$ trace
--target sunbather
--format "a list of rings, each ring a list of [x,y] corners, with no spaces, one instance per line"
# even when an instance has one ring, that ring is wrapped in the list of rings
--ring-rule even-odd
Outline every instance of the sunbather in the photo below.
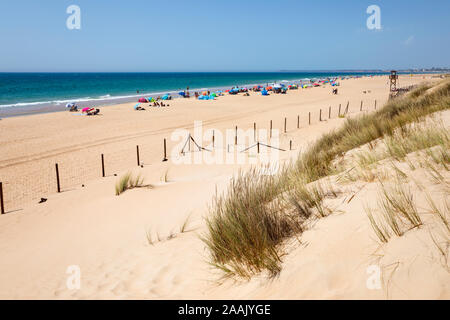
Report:
[[[88,116],[96,115],[99,114],[100,110],[98,109],[92,108],[91,107],[87,113]]]

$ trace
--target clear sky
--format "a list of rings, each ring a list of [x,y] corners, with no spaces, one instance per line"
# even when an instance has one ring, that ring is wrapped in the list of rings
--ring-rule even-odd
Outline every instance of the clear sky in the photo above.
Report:
[[[332,0],[285,0],[281,1],[247,0],[170,0],[166,1],[142,0],[1,0],[0,5],[0,72],[83,71],[255,71],[349,69],[436,67],[450,67],[450,0]],[[66,26],[67,15],[66,10],[69,5],[78,5],[81,10],[81,30],[69,30]],[[381,10],[381,30],[369,30],[366,25],[368,5],[377,4]]]

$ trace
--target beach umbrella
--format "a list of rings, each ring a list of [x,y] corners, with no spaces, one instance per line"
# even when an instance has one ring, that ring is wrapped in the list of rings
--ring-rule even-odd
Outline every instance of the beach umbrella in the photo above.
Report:
[[[178,93],[179,95],[184,97],[185,96],[185,92],[183,91],[182,91]]]
[[[147,102],[147,99],[145,98],[140,98],[138,101],[138,102],[145,103]]]
[[[66,103],[66,108],[72,108],[74,105],[75,107],[75,103],[68,103],[67,105]]]
[[[261,95],[266,96],[268,95],[268,91],[266,90],[262,90],[261,93]]]
[[[88,112],[91,108],[90,107],[86,107],[82,109],[83,114],[84,112]]]
[[[134,107],[135,111],[140,105],[140,103],[137,103]]]

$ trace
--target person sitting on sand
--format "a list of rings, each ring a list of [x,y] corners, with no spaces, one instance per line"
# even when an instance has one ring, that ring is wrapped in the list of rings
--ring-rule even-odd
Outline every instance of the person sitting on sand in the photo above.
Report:
[[[141,105],[137,105],[133,108],[137,111],[141,111],[146,109],[140,106]]]
[[[78,111],[78,106],[74,105],[72,106],[71,106],[69,111],[71,112],[75,112]]]
[[[99,114],[100,110],[98,109],[92,108],[91,107],[87,113],[88,116],[91,116]]]
[[[160,106],[163,107],[165,107],[165,105],[162,100]]]

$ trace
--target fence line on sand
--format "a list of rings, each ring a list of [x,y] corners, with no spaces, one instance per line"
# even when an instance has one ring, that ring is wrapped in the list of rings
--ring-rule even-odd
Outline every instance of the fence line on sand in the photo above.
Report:
[[[0,214],[21,210],[25,205],[34,201],[45,201],[45,197],[52,194],[70,191],[78,187],[83,187],[88,182],[100,178],[115,176],[122,171],[138,166],[143,166],[149,164],[168,161],[169,157],[167,153],[168,143],[167,138],[163,138],[161,142],[132,144],[113,151],[100,151],[96,153],[87,149],[71,153],[65,157],[23,162],[17,165],[13,165],[7,168],[9,172],[2,172],[6,169],[0,169]],[[322,109],[318,109],[317,122],[313,120],[312,113],[308,112],[307,117],[299,114],[292,118],[283,117],[284,122],[280,121],[280,135],[285,135],[289,132],[327,120],[322,117]],[[338,118],[350,113],[348,100],[344,114],[341,113],[341,105],[333,107],[328,106],[328,119]],[[256,146],[265,145],[256,134],[257,123],[253,121],[254,140]],[[234,126],[234,144],[238,145],[238,126]],[[289,139],[287,148],[279,148],[280,151],[293,150],[292,139]],[[272,139],[274,121],[270,120],[269,135]],[[368,111],[363,109],[362,100],[357,112]],[[370,110],[375,110],[377,105],[376,99]],[[215,131],[213,131],[212,146],[214,148]],[[300,121],[307,122],[303,127]],[[332,116],[334,110],[335,117]],[[73,166],[74,162],[78,164]]]

